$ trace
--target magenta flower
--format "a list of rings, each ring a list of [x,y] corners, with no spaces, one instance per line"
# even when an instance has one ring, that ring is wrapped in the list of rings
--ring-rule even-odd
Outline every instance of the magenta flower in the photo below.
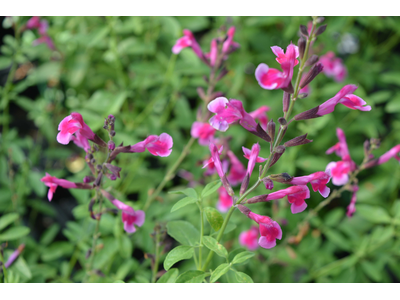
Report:
[[[209,111],[216,114],[209,120],[210,125],[216,129],[223,132],[228,129],[230,124],[237,123],[237,122],[247,130],[255,132],[256,130],[257,124],[251,115],[244,110],[242,102],[238,100],[233,99],[229,101],[226,97],[218,97],[209,103],[207,107]]]
[[[173,141],[172,137],[168,133],[163,133],[159,136],[155,135],[151,135],[143,141],[131,146],[129,152],[133,152],[135,153],[139,152],[143,152],[147,149],[151,154],[155,156],[166,157],[170,155],[172,151]]]
[[[312,187],[314,192],[319,191],[320,194],[325,198],[329,196],[330,190],[326,185],[329,181],[330,179],[330,175],[322,171],[321,171],[314,173],[307,176],[295,177],[294,177],[288,182],[286,183],[297,185],[305,185],[308,183],[310,183]]]
[[[278,223],[274,221],[268,216],[263,216],[250,212],[248,216],[250,218],[259,224],[260,236],[258,243],[261,247],[268,249],[272,248],[276,246],[276,239],[282,239],[282,231]]]
[[[325,172],[329,174],[332,178],[332,183],[335,185],[339,186],[343,185],[347,183],[349,179],[349,175],[348,175],[351,171],[351,163],[348,161],[339,161],[337,162],[330,162],[327,166]]]
[[[222,186],[218,189],[219,198],[216,206],[219,211],[224,213],[228,211],[233,204],[233,201],[231,196],[227,193],[226,189]]]
[[[326,75],[328,77],[333,77],[335,81],[340,82],[344,80],[347,75],[347,70],[341,59],[336,57],[334,53],[331,51],[320,57],[319,62],[324,66],[323,71]]]
[[[92,185],[84,183],[76,183],[72,182],[49,175],[51,174],[46,173],[46,177],[45,175],[41,180],[45,185],[49,187],[48,196],[49,201],[51,201],[56,190],[58,186],[60,186],[67,189],[71,188],[86,189],[92,189],[93,187]]]
[[[252,117],[259,120],[262,128],[263,128],[265,131],[267,126],[268,120],[268,118],[266,114],[270,109],[268,106],[261,106],[261,107],[254,111],[249,113],[251,117]]]
[[[234,154],[230,149],[227,153],[231,163],[231,165],[228,176],[227,177],[228,181],[234,186],[242,182],[244,178],[246,175],[246,170],[243,165],[240,161]]]
[[[243,246],[247,247],[250,251],[254,251],[255,250],[259,247],[258,242],[258,235],[259,229],[257,226],[253,225],[252,225],[250,229],[247,231],[243,231],[239,236],[239,243]]]
[[[84,122],[82,116],[78,113],[74,112],[68,116],[63,119],[60,123],[58,127],[59,132],[57,136],[57,141],[62,144],[68,144],[73,138],[73,134],[79,131],[79,134],[82,136],[78,139],[80,140],[83,138],[90,140],[93,140],[95,137],[95,135],[88,125]]]
[[[393,158],[400,162],[400,156],[398,155],[400,152],[400,144],[394,147],[377,159],[372,160],[367,163],[366,162],[365,168],[369,168],[374,166],[379,165],[386,162],[391,158]]]
[[[79,131],[76,131],[74,136],[73,134],[72,136],[72,140],[78,147],[83,148],[87,153],[91,148],[91,147],[88,141],[85,137],[81,135]]]
[[[209,144],[212,140],[214,136],[216,130],[209,124],[207,123],[198,122],[194,122],[191,129],[191,136],[199,139],[199,144],[204,146]]]
[[[233,41],[233,39],[235,32],[235,27],[230,27],[228,30],[227,34],[227,38],[224,42],[222,46],[222,52],[228,54],[233,51],[237,49],[239,46],[239,44]]]
[[[348,148],[345,135],[342,129],[341,128],[337,128],[336,131],[338,138],[339,142],[330,148],[326,151],[326,154],[330,154],[334,152],[335,152],[337,156],[341,157],[342,159],[346,159],[349,157],[350,157]]]
[[[35,16],[31,18],[27,21],[26,26],[27,29],[32,29],[39,28],[40,24],[40,18],[39,16]]]
[[[294,66],[298,64],[297,58],[299,54],[297,46],[290,44],[287,49],[285,54],[280,47],[276,46],[271,47],[272,50],[277,57],[277,61],[281,64],[282,72],[276,69],[270,68],[266,64],[262,63],[258,66],[255,72],[255,76],[259,84],[262,88],[270,90],[275,89],[284,88],[288,87],[290,83],[293,76],[293,70]]]
[[[48,47],[49,49],[54,50],[56,49],[52,39],[49,36],[45,35],[47,36],[42,36],[32,42],[32,45],[35,46],[39,45],[40,44],[45,43]]]
[[[102,194],[109,200],[110,200],[112,204],[122,211],[122,221],[124,224],[124,230],[128,233],[134,233],[136,230],[135,225],[139,227],[141,227],[144,223],[145,219],[145,215],[144,211],[140,210],[135,211],[132,207],[116,199],[110,194],[107,192],[103,190],[101,190]]]
[[[214,39],[211,41],[210,52],[211,53],[206,53],[205,55],[210,61],[210,65],[213,66],[215,65],[218,54],[218,50],[217,41],[218,40]]]
[[[357,186],[353,186],[353,192],[350,204],[349,205],[347,208],[347,213],[346,213],[348,217],[352,217],[356,210],[355,206],[357,199],[357,192],[359,189],[360,188],[356,185]]]
[[[223,178],[225,174],[219,157],[220,152],[215,144],[211,143],[210,142],[209,147],[211,153],[212,161],[214,164],[215,169],[216,167],[217,172],[221,179]],[[203,168],[205,167],[204,165]],[[221,150],[222,152],[222,149]]]
[[[244,147],[242,147],[243,153],[244,151],[244,157],[248,159],[249,159],[247,170],[247,175],[248,173],[250,177],[251,175],[253,170],[256,162],[259,163],[261,163],[267,160],[267,159],[258,156],[258,155],[260,151],[260,147],[258,143],[257,143],[253,145],[251,150],[248,149]]]
[[[191,47],[192,49],[199,58],[204,61],[204,55],[192,32],[190,30],[184,29],[183,32],[184,36],[178,39],[174,46],[173,45],[172,52],[175,54],[179,54],[182,49],[187,47]]]

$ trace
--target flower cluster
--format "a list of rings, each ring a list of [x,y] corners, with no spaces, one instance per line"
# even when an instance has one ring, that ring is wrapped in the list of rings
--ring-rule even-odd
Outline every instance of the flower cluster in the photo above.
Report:
[[[48,30],[49,24],[48,26],[48,21],[43,19],[41,20],[39,16],[35,16],[30,19],[27,22],[25,26],[26,29],[37,29],[40,36],[39,38],[33,41],[32,45],[35,46],[44,43],[48,46],[49,49],[54,50],[56,49],[52,39],[49,37],[47,32]]]
[[[133,145],[123,146],[122,144],[116,147],[112,139],[116,134],[114,130],[115,117],[111,114],[105,120],[104,128],[108,131],[110,140],[107,143],[94,133],[89,126],[85,123],[81,114],[74,112],[62,120],[58,127],[59,132],[57,136],[57,141],[62,144],[66,145],[72,140],[77,146],[84,149],[86,153],[86,161],[92,174],[83,178],[84,183],[77,183],[55,177],[47,173],[41,180],[45,185],[49,187],[48,196],[50,202],[58,186],[68,189],[72,188],[81,189],[95,189],[100,190],[101,194],[111,202],[117,209],[122,211],[122,220],[126,232],[131,233],[136,231],[135,226],[142,226],[145,219],[145,213],[140,210],[135,211],[132,207],[116,199],[108,192],[101,188],[103,178],[106,177],[111,180],[115,180],[120,177],[121,168],[111,163],[119,153],[129,153],[143,152],[147,149],[152,155],[156,156],[165,157],[170,155],[172,151],[173,141],[171,136],[164,132],[159,136],[151,135],[144,140]],[[101,164],[96,164],[95,153],[101,150],[101,148],[106,150],[108,154],[106,161]],[[97,214],[93,214],[93,206],[98,198],[93,198],[88,207],[92,217],[98,220],[103,212]],[[91,146],[89,141],[94,142]]]

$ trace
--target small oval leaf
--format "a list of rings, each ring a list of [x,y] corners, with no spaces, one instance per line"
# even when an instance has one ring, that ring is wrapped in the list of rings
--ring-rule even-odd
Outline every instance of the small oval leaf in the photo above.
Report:
[[[7,230],[3,233],[0,236],[0,241],[6,241],[15,240],[20,238],[29,234],[30,230],[28,227],[22,226],[16,226],[18,227],[13,227]]]
[[[171,212],[173,212],[189,204],[195,203],[197,200],[190,197],[186,197],[180,200],[172,207]]]
[[[255,253],[249,251],[245,251],[240,253],[235,256],[232,262],[232,264],[239,264],[247,260],[255,255]]]
[[[171,269],[160,277],[157,282],[158,283],[175,283],[176,280],[179,274],[179,270],[177,268],[173,268]]]
[[[212,251],[213,251],[218,255],[225,258],[228,256],[228,253],[225,247],[221,244],[217,242],[217,240],[209,236],[205,236],[204,235],[203,240],[204,245]]]
[[[192,257],[193,255],[193,248],[189,246],[178,246],[170,251],[166,257],[164,261],[164,268],[165,270],[169,270],[175,263],[181,260],[188,259]]]
[[[202,198],[206,197],[210,195],[216,191],[217,191],[220,186],[221,188],[222,182],[220,180],[216,180],[206,185],[204,189],[202,190],[201,195]]]
[[[211,226],[215,231],[219,231],[224,221],[222,216],[215,208],[209,207],[204,208],[207,220]]]
[[[220,277],[228,272],[230,268],[230,264],[226,263],[219,265],[212,273],[211,275],[210,282],[214,282],[220,278]]]
[[[176,283],[199,283],[203,282],[204,278],[210,274],[202,271],[191,271],[193,270],[182,273],[178,278],[177,277]]]

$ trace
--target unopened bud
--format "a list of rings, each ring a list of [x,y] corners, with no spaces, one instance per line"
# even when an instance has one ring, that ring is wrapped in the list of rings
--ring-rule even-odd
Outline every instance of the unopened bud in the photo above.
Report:
[[[318,55],[313,54],[313,55],[309,57],[305,64],[305,66],[311,66],[318,62],[319,58]]]
[[[315,35],[316,36],[317,36],[323,33],[326,29],[327,25],[325,24],[321,26],[316,30]]]
[[[267,132],[271,138],[272,142],[274,139],[276,130],[276,126],[275,121],[274,123],[272,119],[267,123]]]
[[[297,98],[299,99],[303,99],[307,97],[308,97],[308,93],[303,93],[299,94]]]
[[[106,129],[107,129],[108,123],[108,119],[106,118],[105,117],[104,124],[103,128]]]
[[[84,183],[90,183],[94,181],[96,179],[92,176],[85,176],[83,180]]]
[[[108,119],[112,122],[116,121],[115,120],[115,118],[111,113],[108,117]]]
[[[371,145],[369,140],[366,140],[363,145],[364,149],[364,155],[367,156],[368,156],[369,152],[371,148]]]
[[[247,188],[249,184],[249,177],[250,179],[249,173],[246,173],[246,175],[243,181],[242,182],[240,190],[240,195],[243,195],[247,189]]]
[[[266,177],[262,179],[262,180],[264,184],[266,189],[271,190],[272,190],[274,186],[273,182],[270,178]]]
[[[319,109],[319,106],[316,107],[301,113],[295,116],[294,117],[295,120],[304,120],[321,117],[317,114]]]
[[[314,65],[310,70],[302,79],[300,84],[300,88],[303,88],[311,82],[323,69],[323,65],[321,63],[317,63],[319,64]]]
[[[304,25],[300,25],[300,33],[305,36],[308,37],[308,30],[306,26]]]
[[[92,165],[93,163],[93,166],[96,162],[96,161],[93,157],[90,161]]]
[[[100,172],[97,177],[94,183],[95,186],[100,186],[103,173],[101,172]]]
[[[246,201],[247,204],[252,204],[256,203],[269,201],[266,199],[268,198],[268,194],[265,194],[263,195],[256,196],[251,198]]]
[[[237,207],[240,211],[242,213],[247,216],[249,216],[249,215],[251,211],[250,209],[243,205],[239,204],[238,203]]]
[[[108,140],[108,147],[109,151],[113,151],[115,148],[115,143],[114,142],[110,140],[109,142]]]
[[[226,174],[224,174],[224,175],[221,179],[222,183],[226,190],[229,195],[232,196],[234,195],[234,192],[226,176]]]
[[[86,252],[85,259],[88,259],[90,256],[92,252],[92,250],[90,249]]]
[[[281,88],[284,92],[286,92],[290,94],[293,94],[294,90],[293,86],[291,82],[289,82],[289,85],[287,87]]]
[[[274,181],[282,183],[286,183],[290,182],[290,181],[293,177],[289,175],[289,174],[285,172],[286,173],[275,174],[269,175],[270,179]]]
[[[376,149],[380,147],[380,140],[381,139],[371,138],[370,142],[373,149]]]
[[[321,23],[326,19],[323,17],[318,17],[316,21],[317,23]]]
[[[291,147],[306,144],[312,142],[312,140],[310,140],[306,139],[307,135],[307,132],[305,135],[299,136],[284,143],[285,148],[286,147]]]
[[[110,134],[113,138],[114,137],[116,133],[113,129],[112,131],[111,129]]]
[[[283,94],[283,112],[287,112],[289,108],[290,102],[290,94],[285,92]]]
[[[258,122],[256,129],[256,131],[248,131],[251,133],[255,135],[268,142],[271,142],[271,138],[264,130]]]
[[[302,37],[300,37],[299,41],[298,39],[298,44],[299,56],[301,60],[303,59],[306,46],[306,40]]]
[[[286,119],[284,117],[280,117],[279,119],[278,117],[278,122],[280,125],[285,126],[287,123]]]
[[[270,167],[274,165],[279,159],[285,151],[285,146],[280,145],[275,148],[275,152],[271,160]]]
[[[96,167],[98,171],[102,170],[102,165],[98,164]]]

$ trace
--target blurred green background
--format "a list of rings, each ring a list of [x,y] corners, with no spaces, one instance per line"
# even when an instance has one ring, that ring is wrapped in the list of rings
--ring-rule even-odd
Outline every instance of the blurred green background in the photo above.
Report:
[[[8,19],[3,19],[0,64],[1,123],[0,150],[0,242],[9,241],[4,253],[6,258],[21,242],[26,245],[23,254],[9,270],[16,282],[81,282],[84,275],[85,253],[90,247],[95,221],[90,219],[87,207],[92,191],[58,188],[51,203],[47,199],[47,188],[39,180],[47,172],[57,177],[79,182],[90,172],[84,161],[84,151],[71,143],[67,147],[56,142],[57,126],[62,119],[73,111],[81,113],[86,123],[100,136],[107,137],[102,127],[104,119],[109,113],[116,115],[115,142],[127,145],[141,141],[151,134],[169,133],[174,139],[173,153],[167,158],[152,157],[149,153],[121,154],[117,161],[122,168],[121,179],[109,184],[119,192],[116,197],[138,209],[142,208],[150,191],[156,188],[166,171],[176,160],[190,137],[190,128],[202,103],[196,92],[197,87],[207,87],[202,77],[210,72],[189,48],[176,55],[170,50],[185,28],[193,31],[204,52],[208,52],[211,39],[220,36],[231,26],[236,26],[235,40],[241,47],[230,56],[227,65],[229,72],[215,88],[230,98],[242,100],[247,112],[252,111],[263,105],[270,106],[268,117],[275,120],[282,115],[282,92],[277,90],[267,91],[259,86],[253,73],[260,62],[279,69],[270,47],[276,45],[285,48],[291,41],[297,44],[299,24],[308,24],[310,17],[42,17],[49,22],[48,34],[53,40],[57,50],[51,51],[44,43],[33,48],[32,43],[38,36],[36,30],[25,30],[17,41]],[[256,204],[254,212],[271,216],[282,225],[283,239],[271,250],[259,248],[250,262],[236,268],[252,277],[255,282],[400,282],[400,209],[399,190],[400,168],[394,159],[385,164],[360,173],[357,211],[351,219],[344,214],[352,196],[347,191],[312,219],[309,232],[298,245],[281,242],[296,232],[298,223],[304,219],[306,213],[292,215],[285,200],[277,202],[274,212],[271,205]],[[321,56],[331,50],[342,59],[348,71],[347,79],[339,83],[321,73],[310,85],[310,96],[295,103],[295,114],[314,107],[332,97],[346,84],[358,84],[357,94],[373,107],[370,112],[363,112],[338,105],[333,113],[318,119],[296,122],[287,133],[286,140],[307,133],[313,143],[288,149],[278,163],[271,168],[272,173],[287,172],[296,177],[323,170],[329,162],[340,160],[334,154],[325,156],[325,151],[337,142],[336,127],[344,129],[352,158],[359,164],[363,158],[363,142],[370,138],[382,138],[381,147],[375,153],[378,157],[400,142],[400,43],[400,17],[326,17],[327,30],[314,43],[313,52]],[[102,270],[106,277],[97,277],[97,282],[149,282],[151,278],[151,260],[147,254],[154,253],[154,242],[151,236],[157,223],[163,228],[169,220],[187,220],[199,229],[197,207],[192,205],[170,214],[170,209],[179,197],[166,191],[184,187],[189,183],[177,175],[167,186],[146,213],[146,223],[132,236],[125,234],[119,215],[103,215],[100,225],[102,249],[95,256],[95,267]],[[232,126],[225,134],[217,132],[217,136],[232,136],[230,147],[243,164],[248,165],[241,153],[241,146],[249,147],[258,140],[239,126]],[[202,177],[201,161],[207,158],[209,150],[195,142],[179,169],[193,173],[196,180]],[[224,237],[224,245],[228,250],[243,249],[238,242],[239,232],[250,229],[251,221],[235,211],[231,222],[237,226]],[[4,101],[5,86],[13,57],[17,63],[17,72],[8,92],[9,104]],[[317,193],[311,193],[307,209],[317,206],[323,198]],[[165,255],[177,242],[165,235]],[[195,268],[192,261],[184,261],[178,264],[181,271]],[[219,282],[236,282],[229,272],[220,278]],[[268,145],[260,141],[262,157],[268,157]],[[217,200],[217,193],[207,200],[213,208]],[[19,26],[25,24],[29,17],[18,17]],[[213,266],[224,261],[219,257],[214,257]],[[9,122],[9,130],[4,130],[4,121]],[[260,186],[258,194],[265,193]]]

